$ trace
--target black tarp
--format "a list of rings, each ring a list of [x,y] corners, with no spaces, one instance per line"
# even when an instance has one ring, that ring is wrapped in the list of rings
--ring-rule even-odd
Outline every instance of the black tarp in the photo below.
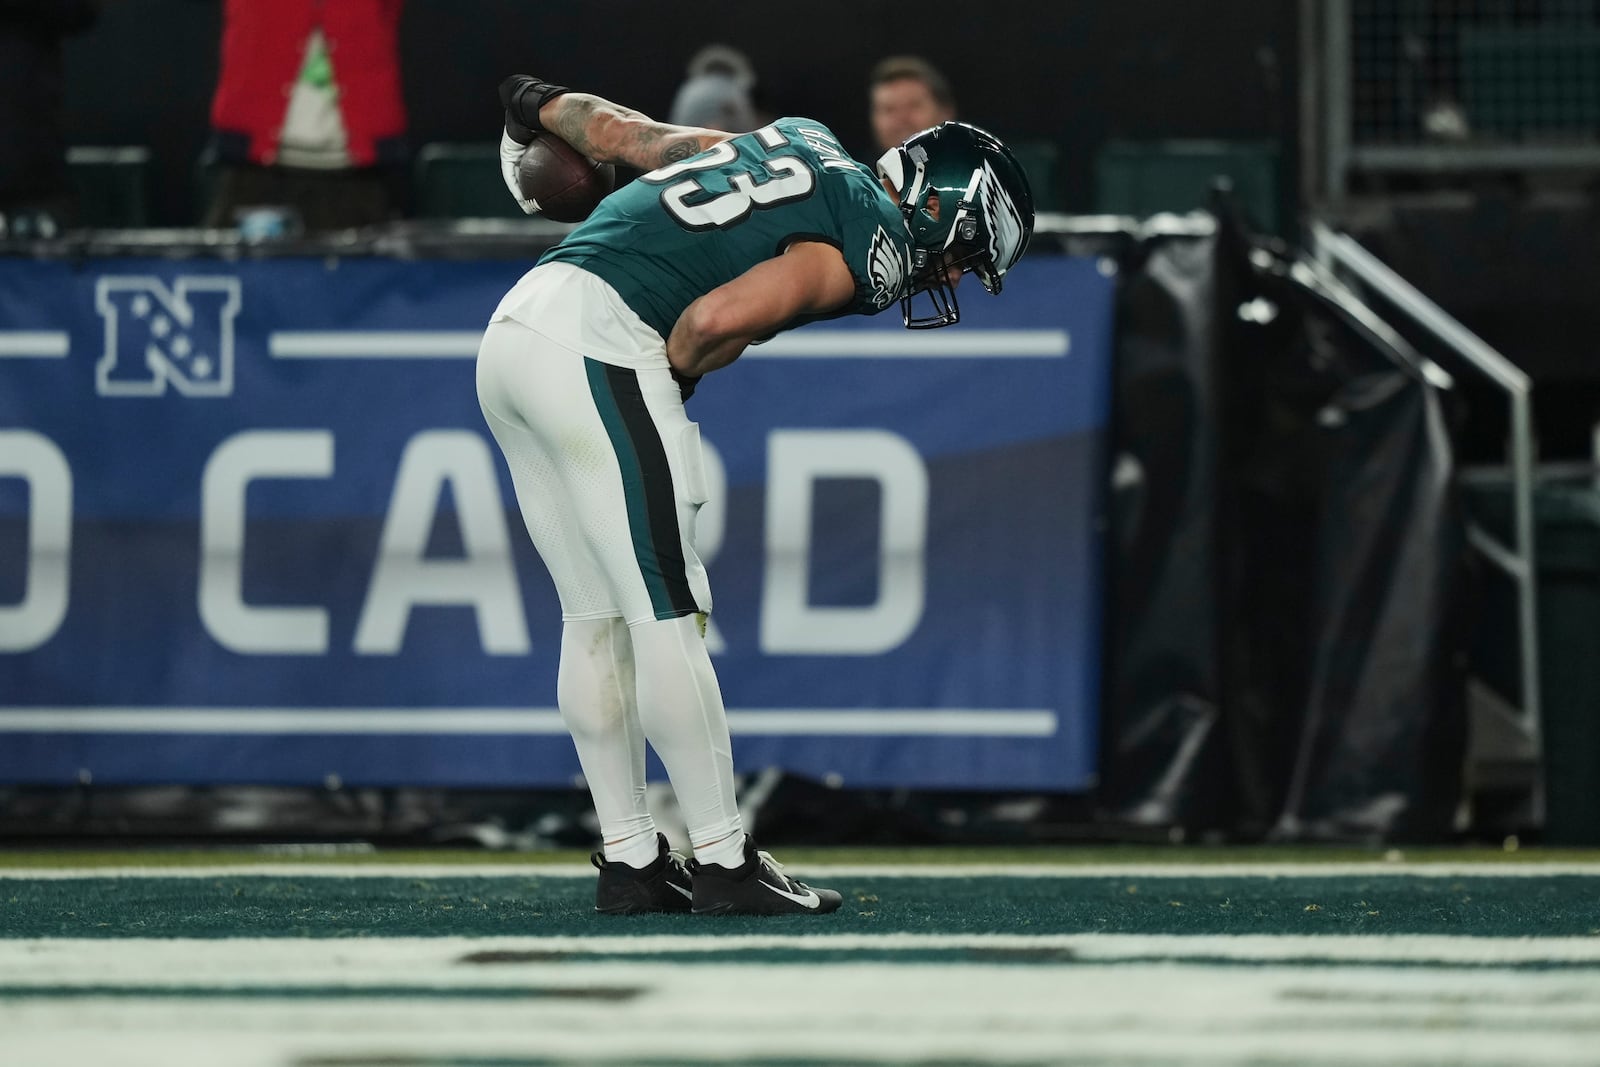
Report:
[[[1216,239],[1168,235],[1135,243],[1120,252],[1110,544],[1107,555],[1107,620],[1109,659],[1105,685],[1101,803],[1119,821],[1144,826],[1213,821],[1207,794],[1217,776],[1201,766],[1217,752],[1220,667],[1216,620],[1218,603],[1215,522],[1218,458],[1215,315]]]
[[[1367,315],[1329,276],[1281,248],[1256,243],[1224,210],[1215,236],[1152,239],[1124,256],[1118,344],[1112,539],[1108,561],[1111,605],[1101,807],[1107,825],[1220,831],[1234,837],[1321,840],[1428,839],[1447,834],[1459,790],[1465,727],[1457,601],[1464,556],[1441,389],[1423,374],[1421,358]]]

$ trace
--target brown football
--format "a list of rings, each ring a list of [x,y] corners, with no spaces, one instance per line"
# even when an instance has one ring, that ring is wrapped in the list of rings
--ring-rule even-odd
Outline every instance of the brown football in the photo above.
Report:
[[[615,168],[610,164],[599,163],[584,156],[561,139],[551,134],[542,134],[535,137],[520,159],[517,170],[517,181],[523,196],[536,202],[542,215],[557,222],[581,222],[615,186]]]

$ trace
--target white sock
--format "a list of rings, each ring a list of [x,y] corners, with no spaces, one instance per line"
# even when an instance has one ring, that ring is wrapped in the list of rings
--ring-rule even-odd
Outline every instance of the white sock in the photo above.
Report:
[[[647,621],[630,628],[638,685],[637,713],[645,734],[667,770],[697,859],[732,866],[742,864],[743,830],[735,796],[731,744],[721,692],[696,619],[693,615],[674,619]]]
[[[637,712],[634,656],[628,628],[620,618],[564,622],[558,676],[557,701],[564,722],[571,733],[599,820],[603,841],[617,843],[603,846],[607,861],[645,867],[657,858],[656,828],[645,802],[645,740]]]
[[[728,868],[737,868],[744,864],[744,853],[745,835],[741,832],[729,836],[720,841],[696,846],[694,850],[694,856],[700,863],[709,863]]]
[[[652,827],[649,831],[640,833],[622,841],[606,841],[603,846],[604,857],[607,863],[622,864],[635,868],[645,868],[659,859],[660,851],[656,830]]]

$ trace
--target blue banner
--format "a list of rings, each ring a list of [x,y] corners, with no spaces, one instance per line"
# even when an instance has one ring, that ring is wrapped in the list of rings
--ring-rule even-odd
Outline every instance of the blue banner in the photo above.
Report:
[[[560,625],[555,593],[526,536],[505,469],[476,408],[472,359],[487,315],[527,263],[350,259],[0,261],[0,781],[19,783],[324,783],[493,787],[572,784],[579,766],[553,705]],[[697,532],[716,598],[710,640],[742,771],[779,767],[846,786],[1080,790],[1092,784],[1096,762],[1100,608],[1099,516],[1114,289],[1093,260],[1039,256],[1021,264],[999,299],[963,289],[963,324],[949,330],[906,332],[894,314],[815,325],[760,346],[704,382],[688,408],[706,442],[713,494]]]

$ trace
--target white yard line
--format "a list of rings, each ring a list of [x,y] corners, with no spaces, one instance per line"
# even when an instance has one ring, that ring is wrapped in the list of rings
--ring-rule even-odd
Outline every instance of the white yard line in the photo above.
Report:
[[[641,991],[633,1000],[614,1002],[548,997],[323,999],[273,997],[0,999],[6,1067],[84,1063],[171,1067],[287,1067],[313,1059],[411,1063],[478,1058],[534,1063],[560,1061],[752,1063],[764,1058],[851,1063],[929,1059],[973,1063],[1052,1062],[1230,1064],[1261,1061],[1312,1065],[1593,1064],[1600,977],[1590,972],[1439,972],[1418,968],[1216,968],[1169,965],[1042,967],[850,963],[807,966],[705,964],[688,971],[668,961],[508,966],[528,991],[595,988]],[[693,1023],[711,1009],[719,1016],[717,1041],[699,1041]],[[347,959],[365,957],[372,943],[342,942]],[[417,977],[386,973],[376,985],[390,986]],[[473,967],[480,984],[496,968]],[[224,949],[249,943],[209,942]]]
[[[1198,864],[1177,863],[1096,864],[795,864],[792,869],[803,878],[915,878],[938,879],[1001,878],[1094,879],[1291,879],[1401,876],[1432,879],[1515,878],[1575,876],[1600,878],[1600,862],[1458,863],[1404,862],[1305,862],[1292,863]],[[303,879],[328,878],[593,878],[593,868],[587,864],[554,863],[444,864],[374,862],[358,864],[265,862],[191,866],[161,866],[158,859],[148,866],[98,867],[0,868],[0,879],[165,878],[269,877]]]
[[[1531,964],[1600,964],[1600,937],[1516,938],[1433,935],[1324,935],[928,934],[903,932],[882,934],[710,934],[703,932],[679,935],[338,938],[43,938],[0,940],[0,987],[120,984],[177,987],[222,983],[247,987],[288,983],[311,985],[387,985],[422,989],[468,986],[516,986],[535,976],[564,983],[568,964],[593,964],[596,956],[621,956],[643,965],[664,954],[750,953],[753,964],[765,953],[981,951],[1060,953],[1062,964],[1213,961],[1284,965],[1316,961],[1354,965],[1426,964],[1491,968]],[[531,953],[530,960],[470,965],[463,958],[480,953]]]

